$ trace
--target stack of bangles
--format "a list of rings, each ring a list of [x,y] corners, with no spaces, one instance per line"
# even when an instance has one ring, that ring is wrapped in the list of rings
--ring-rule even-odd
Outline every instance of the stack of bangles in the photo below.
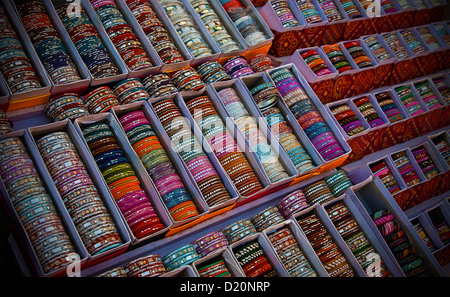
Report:
[[[9,133],[13,131],[13,123],[6,115],[4,111],[0,109],[0,135],[3,135]]]
[[[365,129],[363,125],[351,108],[345,103],[340,105],[330,108],[331,112],[347,135],[351,137],[355,135],[364,131]]]
[[[386,43],[398,59],[400,59],[408,57],[409,55],[407,51],[401,42],[396,34],[395,30],[394,32],[390,32],[382,34],[382,36]]]
[[[410,161],[406,153],[406,151],[401,151],[403,152],[396,153],[391,155],[395,165],[402,177],[407,186],[411,187],[412,186],[413,186],[421,181],[418,175]]]
[[[219,91],[218,94],[228,113],[234,120],[238,128],[248,140],[251,148],[256,152],[257,156],[263,167],[269,179],[273,183],[289,177],[289,176],[278,158],[277,154],[274,152],[264,136],[259,129],[254,118],[249,115],[245,107],[236,93],[233,88],[226,88]]]
[[[392,195],[400,191],[400,187],[396,179],[392,173],[391,172],[388,166],[384,160],[380,160],[380,161],[374,163],[369,166],[371,170],[374,175],[375,176],[379,177],[381,181],[390,193]]]
[[[215,82],[220,81],[230,80],[231,78],[229,75],[222,66],[216,61],[208,61],[201,64],[201,65],[197,67],[197,73],[200,74],[202,82],[207,83],[207,84]]]
[[[178,90],[174,82],[170,78],[168,74],[164,73],[157,73],[159,74],[150,75],[141,79],[144,86],[151,98],[156,98],[172,94],[178,93]]]
[[[108,77],[120,74],[120,72],[99,36],[99,35],[89,18],[86,12],[81,5],[77,22],[74,21],[75,18],[69,17],[68,14],[69,4],[65,4],[55,8],[58,15],[65,27],[69,36],[74,44],[81,58],[91,74],[95,78],[99,78]]]
[[[354,270],[350,267],[346,259],[342,254],[326,229],[315,214],[310,214],[309,216],[298,218],[298,223],[305,234],[316,254],[330,277],[354,277]]]
[[[75,260],[69,255],[77,253],[67,232],[52,199],[46,190],[38,172],[21,139],[17,137],[12,137],[0,140],[0,175],[12,205],[24,229],[40,265],[44,273],[50,273],[67,267]]]
[[[126,104],[135,102],[140,101],[145,101],[151,98],[146,89],[139,78],[129,78],[120,82],[113,87],[112,91],[116,95],[117,99],[120,104]]]
[[[442,39],[448,47],[450,44],[450,35],[448,31],[446,29],[443,24],[437,23],[439,24],[434,24],[432,25],[434,29]]]
[[[167,271],[171,271],[186,265],[188,265],[200,259],[200,256],[196,252],[195,247],[191,244],[186,244],[162,257],[162,261]]]
[[[370,126],[372,128],[379,126],[384,124],[384,122],[380,117],[370,101],[369,97],[365,96],[353,100],[354,104],[355,104],[360,112],[364,117],[366,121]]]
[[[411,117],[424,113],[424,111],[416,99],[411,89],[408,85],[404,85],[394,88],[394,89],[397,95],[404,106],[408,113]]]
[[[213,231],[202,236],[198,238],[191,242],[195,249],[197,253],[200,257],[204,257],[210,254],[226,247],[229,245],[225,235],[220,231]]]
[[[145,34],[158,55],[164,64],[171,64],[181,62],[186,60],[180,52],[172,38],[168,33],[164,25],[154,11],[148,1],[144,0],[124,0],[130,9]]]
[[[41,1],[28,0],[17,4],[17,11],[21,19],[22,23],[43,66],[53,83],[57,85],[70,83],[81,80],[81,78],[77,68],[62,40],[59,36],[57,31],[46,12],[45,7]]]
[[[427,79],[425,81],[417,83],[413,83],[420,96],[422,100],[425,104],[428,109],[428,110],[432,110],[441,106],[441,104],[438,99],[436,95],[433,91]]]
[[[299,23],[295,18],[286,0],[272,0],[274,1],[270,1],[270,3],[274,11],[283,27],[286,28],[297,26],[299,26]]]
[[[119,117],[119,121],[125,132],[130,143],[144,166],[174,221],[180,221],[198,215],[196,208],[190,196],[172,163],[143,112],[139,110],[131,112]]]
[[[274,68],[274,65],[270,57],[266,54],[258,54],[249,61],[249,64],[251,68],[255,73],[262,72]]]
[[[36,140],[36,144],[39,151],[66,208],[88,252],[92,255],[99,254],[122,244],[122,240],[112,219],[95,185],[92,181],[69,135],[65,132],[54,132]]]
[[[211,55],[213,52],[196,25],[193,20],[190,14],[188,14],[184,5],[181,1],[177,0],[157,0],[162,7],[166,13],[175,29],[182,40],[191,54],[196,58],[205,57]]]
[[[247,277],[274,277],[278,276],[277,272],[273,268],[266,256],[260,244],[256,240],[248,243],[243,244],[233,250],[233,252],[239,264]]]
[[[353,69],[342,52],[339,46],[339,44],[333,44],[329,45],[324,45],[322,48],[333,65],[338,72],[341,73],[348,70],[352,70]]]
[[[399,265],[407,277],[427,276],[427,270],[421,258],[417,255],[414,247],[406,234],[402,229],[400,224],[387,209],[382,209],[371,214],[374,223],[377,227],[382,236]]]
[[[127,23],[119,9],[116,5],[114,0],[89,0],[96,13],[103,25],[109,38],[114,45],[122,59],[130,71],[136,71],[149,68],[153,66],[152,63],[145,50],[133,31],[132,27]]]
[[[445,220],[441,221],[443,222],[434,225],[434,227],[436,230],[437,234],[438,234],[440,239],[444,245],[445,246],[449,244],[450,242],[450,230],[449,226]]]
[[[368,6],[373,3],[371,0],[356,0],[359,1],[364,11],[367,11]]]
[[[317,275],[304,255],[302,250],[299,245],[297,241],[288,227],[284,227],[267,235],[271,243],[283,265],[286,267],[288,274],[292,277],[316,277]]]
[[[192,67],[188,67],[174,72],[171,76],[171,80],[176,84],[178,91],[198,91],[206,86],[202,79],[201,75],[199,75]]]
[[[404,119],[402,115],[396,105],[394,101],[391,97],[388,92],[383,92],[375,94],[375,98],[376,98],[379,105],[386,116],[390,122],[391,123],[397,122],[398,121]]]
[[[337,8],[334,2],[334,0],[318,0],[319,4],[323,11],[329,23],[330,22],[331,22],[344,19],[343,18],[343,17],[339,10]]]
[[[224,69],[231,78],[235,78],[242,77],[247,75],[254,74],[253,70],[252,69],[243,56],[235,56],[223,64]]]
[[[109,111],[112,107],[120,105],[117,97],[111,89],[110,87],[106,86],[102,86],[93,90],[87,94],[83,97],[83,101],[88,109],[90,114],[96,114]]]
[[[309,205],[313,205],[317,203],[322,204],[332,200],[335,198],[333,194],[325,181],[319,181],[310,185],[303,189],[303,192]]]
[[[225,264],[225,261],[222,259],[218,260],[211,260],[210,263],[206,264],[207,263],[198,265],[197,270],[201,278],[202,277],[232,277],[232,275]]]
[[[436,138],[438,139],[433,139],[433,141],[435,145],[439,152],[450,167],[450,148],[448,144],[445,139],[441,138]]]
[[[397,12],[397,10],[390,0],[381,0],[381,7],[383,11],[387,14],[390,13]]]
[[[90,114],[88,109],[80,97],[77,93],[62,93],[50,98],[46,105],[45,104],[44,110],[47,116],[52,122],[61,121],[67,119],[73,120],[79,117],[85,116]]]
[[[239,220],[225,227],[221,230],[224,235],[226,236],[227,240],[230,245],[240,240],[248,237],[252,235],[257,233],[257,231],[255,227],[251,221],[247,219],[243,219]]]
[[[313,3],[309,0],[296,0],[296,2],[307,24],[309,24],[318,23],[323,21]]]
[[[318,77],[332,73],[331,71],[325,63],[325,62],[318,53],[314,50],[308,50],[300,53],[302,57],[314,74]]]
[[[334,197],[339,197],[350,187],[354,185],[348,177],[344,170],[341,169],[325,178],[324,180]]]
[[[425,52],[425,49],[412,31],[412,30],[407,29],[409,30],[406,30],[400,31],[400,33],[406,43],[413,53],[414,55]]]
[[[164,228],[162,223],[150,202],[150,199],[142,188],[139,180],[134,170],[123,151],[120,147],[110,127],[104,123],[97,123],[88,125],[82,128],[83,135],[98,167],[109,189],[132,233],[136,238],[141,239],[146,237]]]
[[[294,116],[297,120],[309,139],[325,161],[331,160],[345,153],[339,144],[328,126],[308,96],[303,89],[298,81],[289,69],[281,68],[269,73],[284,101],[291,111]]]
[[[402,9],[407,9],[413,7],[409,1],[407,0],[398,0],[398,4],[400,5]]]
[[[252,46],[260,43],[265,41],[269,38],[262,29],[255,16],[251,10],[243,6],[240,0],[218,0],[222,5],[224,9],[231,19],[241,34],[248,45]]]
[[[425,27],[420,27],[416,29],[418,33],[419,33],[421,37],[425,42],[427,46],[430,50],[434,50],[440,48],[440,44],[431,32],[428,26],[423,26]]]
[[[167,272],[162,261],[160,256],[157,254],[151,254],[146,256],[140,257],[129,262],[125,266],[125,270],[128,277],[156,277],[161,275]]]
[[[365,37],[363,39],[367,46],[377,59],[380,61],[390,58],[390,55],[377,39],[376,35],[373,35]]]
[[[436,248],[433,243],[430,239],[428,235],[426,233],[421,223],[417,220],[415,222],[413,221],[412,223],[414,228],[421,238],[427,247],[430,251],[430,252],[434,252],[436,249]]]
[[[203,134],[231,181],[242,196],[249,196],[263,188],[245,155],[239,149],[236,142],[226,128],[210,100],[207,96],[200,96],[186,101],[186,105]]]
[[[363,68],[372,66],[372,63],[370,59],[364,51],[359,42],[357,41],[350,41],[348,42],[344,42],[344,46],[350,54],[357,66],[361,69]]]
[[[450,89],[445,80],[443,76],[438,76],[440,77],[433,78],[433,82],[436,87],[443,98],[445,100],[446,104],[449,104],[450,102]]]
[[[271,226],[275,225],[284,221],[284,219],[281,215],[277,207],[275,206],[270,206],[254,215],[251,219],[252,222],[258,232],[261,232]]]
[[[123,266],[118,266],[104,272],[97,275],[96,277],[128,277],[127,272]]]
[[[428,180],[440,173],[439,172],[433,160],[428,153],[424,146],[419,147],[411,150],[412,153],[421,170],[425,176],[427,180]]]
[[[342,237],[360,265],[365,272],[372,272],[372,270],[367,268],[376,261],[376,257],[370,257],[371,254],[376,252],[374,248],[366,236],[360,228],[347,208],[342,201],[339,201],[334,204],[326,208],[327,213],[338,232]],[[380,259],[378,275],[373,275],[376,277],[384,277],[391,276],[390,272],[385,266],[384,262]]]
[[[185,118],[181,114],[179,109],[172,99],[164,99],[152,104],[153,108],[157,115],[163,127],[170,138],[173,146],[180,156],[191,174],[208,206],[218,205],[231,199],[230,195],[218,174],[214,168],[205,152],[203,150],[201,145],[197,140]]]
[[[300,211],[310,206],[307,201],[305,196],[301,190],[297,190],[295,191],[290,193],[285,197],[280,200],[276,205],[279,210],[280,214],[286,219],[288,219],[291,215]]]
[[[352,19],[358,18],[362,16],[355,4],[353,0],[339,0],[342,7],[349,18]]]

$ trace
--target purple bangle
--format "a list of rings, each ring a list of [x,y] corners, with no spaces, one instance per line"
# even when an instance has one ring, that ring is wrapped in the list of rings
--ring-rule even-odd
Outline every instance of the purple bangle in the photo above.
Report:
[[[320,76],[327,75],[325,74],[330,74],[332,73],[330,69],[326,68],[323,68],[319,70],[314,74],[319,77]]]
[[[341,127],[345,130],[343,131],[346,131],[347,132],[359,126],[362,126],[361,122],[359,120],[355,120],[355,121],[349,123]]]
[[[378,118],[374,120],[369,123],[369,124],[371,127],[375,127],[381,125],[385,124],[384,123],[382,119],[380,118]]]

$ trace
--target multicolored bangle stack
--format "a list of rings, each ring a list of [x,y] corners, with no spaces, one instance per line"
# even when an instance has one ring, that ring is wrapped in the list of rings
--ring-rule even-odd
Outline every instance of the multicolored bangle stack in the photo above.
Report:
[[[178,91],[198,91],[206,86],[204,82],[202,81],[202,77],[196,72],[194,68],[188,67],[183,69],[176,71],[171,75],[171,80],[176,84]]]
[[[286,28],[297,26],[299,26],[299,22],[297,21],[290,8],[286,0],[271,0],[270,3],[274,11],[283,27]]]
[[[412,91],[408,85],[403,85],[405,86],[401,86],[394,88],[395,91],[410,116],[415,116],[424,113],[424,111],[415,98],[412,92]]]
[[[414,247],[410,242],[407,236],[400,226],[400,224],[386,208],[375,212],[371,216],[374,222],[401,268],[407,277],[423,276],[427,276],[427,270],[421,258],[417,255]]]
[[[47,193],[43,183],[25,146],[19,137],[13,137],[0,140],[0,175],[15,211],[24,229],[36,255],[39,263],[44,273],[50,273],[65,268],[77,259],[70,256],[77,253],[49,194]]]
[[[344,170],[341,169],[336,172],[330,175],[324,179],[324,180],[334,197],[340,197],[346,190],[352,186],[353,186],[353,184],[349,178]]]
[[[240,48],[237,42],[233,38],[227,30],[227,28],[223,25],[221,20],[216,13],[207,0],[191,0],[189,2],[197,13],[214,40],[215,40],[223,53],[227,53],[240,50]]]
[[[346,259],[342,254],[328,232],[315,214],[310,214],[309,216],[298,218],[298,223],[305,234],[315,252],[319,258],[328,274],[331,277],[354,277],[354,272],[348,263]]]
[[[69,135],[65,132],[54,132],[36,140],[36,145],[74,224],[88,252],[92,255],[98,254],[123,244],[121,237],[105,205],[89,175]]]
[[[434,226],[435,229],[444,246],[447,246],[450,242],[450,230],[449,226],[445,220],[435,225]]]
[[[249,64],[251,68],[255,73],[262,72],[274,68],[274,65],[270,57],[266,54],[258,54],[249,61]]]
[[[307,24],[317,23],[323,21],[313,3],[309,0],[296,0],[298,6]]]
[[[374,2],[370,0],[357,0],[359,1],[361,5],[365,12],[366,11],[367,11],[368,6]]]
[[[433,252],[437,249],[436,248],[433,243],[428,236],[424,230],[423,227],[419,221],[417,219],[416,223],[414,223],[412,222],[414,228],[431,252]]]
[[[15,31],[8,18],[4,8],[0,3],[0,28],[2,35],[0,38],[0,70],[12,94],[14,94],[42,87],[41,81],[36,72]],[[14,49],[10,48],[13,45]]]
[[[243,6],[240,0],[219,0],[226,12],[228,14],[248,45],[252,46],[265,41],[269,38],[268,37],[261,27],[252,11]]]
[[[200,258],[192,244],[187,244],[177,249],[162,257],[162,261],[167,271],[171,271],[186,265],[188,265],[194,262]]]
[[[140,0],[124,0],[130,9],[142,29],[158,55],[164,64],[171,64],[181,62],[185,60],[183,56],[180,52],[172,38],[168,33],[164,25],[154,11],[148,1]]]
[[[255,151],[269,179],[273,183],[289,177],[289,176],[278,158],[277,154],[272,149],[258,127],[254,118],[249,115],[245,107],[236,93],[233,88],[226,88],[219,91],[218,94],[226,109],[229,114],[234,120],[238,128],[248,140],[251,148]]]
[[[285,197],[280,200],[276,205],[277,206],[279,210],[281,215],[286,219],[287,219],[293,214],[299,212],[304,209],[310,206],[307,201],[305,196],[301,190],[297,190],[295,191],[290,193]]]
[[[302,88],[298,81],[289,69],[281,68],[269,73],[284,101],[291,111],[305,132],[307,136],[319,153],[326,161],[331,160],[345,153],[344,151],[336,140],[330,129],[308,96]]]
[[[314,50],[308,50],[306,51],[300,53],[300,54],[309,67],[316,76],[319,77],[324,75],[331,74],[332,72],[328,67],[325,62],[318,53]]]
[[[174,82],[170,78],[168,74],[164,73],[157,73],[159,74],[150,75],[141,79],[144,86],[151,98],[156,98],[164,96],[171,94],[178,93],[178,90]]]
[[[270,206],[265,209],[259,212],[252,217],[251,220],[253,224],[258,232],[261,232],[271,226],[275,225],[284,221],[284,219],[276,206]]]
[[[220,231],[213,231],[202,236],[198,238],[191,242],[195,249],[197,253],[200,257],[204,257],[211,253],[215,252],[228,246],[228,241],[224,234]]]
[[[445,100],[446,104],[449,104],[450,102],[450,89],[445,80],[443,76],[441,76],[432,79],[436,87],[443,98]]]
[[[241,219],[225,227],[221,230],[224,235],[226,236],[227,240],[230,245],[240,240],[248,237],[252,235],[257,233],[257,231],[255,227],[251,221],[247,219]]]
[[[413,30],[406,29],[408,30],[404,30],[400,31],[400,33],[406,43],[413,53],[416,54],[420,53],[425,52],[425,49],[412,31]]]
[[[136,238],[141,239],[146,237],[164,228],[164,227],[152,205],[136,174],[128,159],[116,140],[114,134],[108,124],[102,123],[98,123],[88,125],[82,128],[83,135],[98,167],[110,191],[131,231]]]
[[[325,181],[318,181],[308,186],[303,189],[303,192],[309,205],[313,205],[317,203],[322,204],[327,202],[330,201],[335,198],[333,194]]]
[[[397,1],[398,3],[401,7],[401,9],[406,9],[414,7],[409,3],[409,1],[408,0],[399,0]]]
[[[436,95],[431,88],[430,84],[429,84],[428,80],[425,80],[425,81],[417,83],[413,83],[420,96],[422,100],[425,104],[428,109],[428,110],[432,110],[441,106],[441,104],[438,99]]]
[[[205,152],[203,150],[201,145],[197,140],[185,118],[181,114],[179,109],[172,99],[164,99],[152,104],[153,107],[163,127],[170,138],[175,149],[183,160],[194,179],[208,206],[218,205],[231,199],[230,195],[218,174],[214,168]]]
[[[44,5],[39,1],[30,0],[17,4],[17,10],[28,35],[44,68],[52,81],[56,85],[65,84],[81,80],[81,78],[76,66],[59,35],[46,12]],[[30,72],[26,77],[32,76]]]
[[[396,106],[393,100],[389,94],[388,92],[383,92],[375,94],[375,98],[376,98],[379,105],[390,122],[391,123],[404,119],[402,115]]]
[[[198,274],[199,272],[200,277],[232,277],[232,275],[225,264],[225,261],[221,258],[220,260],[216,261],[212,261],[208,264],[200,265],[197,268]]]
[[[102,86],[93,90],[87,94],[83,97],[83,101],[88,109],[90,114],[96,114],[109,111],[112,107],[120,105],[117,97],[111,89],[110,87],[106,86]]]
[[[117,50],[122,59],[130,71],[136,71],[149,68],[153,66],[151,61],[145,50],[133,31],[132,27],[127,22],[113,0],[90,0],[90,2],[105,29],[107,34]]]
[[[395,7],[390,0],[381,0],[381,7],[383,11],[387,14],[399,11],[395,8]]]
[[[120,74],[120,72],[99,36],[83,7],[80,4],[79,14],[75,22],[75,18],[68,16],[68,10],[69,4],[64,4],[55,8],[57,13],[80,56],[89,71],[94,78],[99,78],[108,77]]]
[[[350,41],[348,42],[344,42],[344,46],[350,54],[356,64],[360,69],[368,67],[373,66],[373,65],[370,59],[364,51],[359,42],[357,41]]]
[[[318,0],[318,2],[324,13],[329,23],[330,22],[331,22],[344,19],[343,18],[343,17],[339,10],[337,8],[334,2],[334,0]]]
[[[157,0],[162,7],[166,13],[175,29],[186,46],[191,54],[196,58],[205,57],[211,55],[213,52],[208,44],[195,24],[191,16],[187,12],[182,2],[178,0]]]
[[[398,59],[409,57],[409,55],[407,51],[403,45],[402,44],[395,32],[389,32],[381,35],[385,41],[386,43]]]
[[[67,119],[73,120],[80,117],[85,116],[90,114],[88,109],[81,98],[77,93],[63,93],[53,97],[49,99],[48,103],[45,105],[44,110],[47,116],[52,122],[61,121]]]
[[[131,145],[143,164],[174,221],[180,221],[198,215],[198,213],[192,200],[184,185],[151,126],[143,112],[139,110],[131,112],[119,117],[119,121],[123,128]]]
[[[432,159],[429,155],[424,146],[419,147],[411,150],[412,153],[421,170],[425,176],[427,180],[428,180],[440,173],[439,172],[435,164]]]
[[[380,160],[380,161],[374,163],[370,165],[369,166],[371,170],[374,175],[375,176],[379,177],[381,181],[385,186],[392,196],[393,195],[400,191],[400,187],[395,177],[390,170],[388,166],[384,160]]]
[[[125,266],[125,270],[128,277],[156,277],[161,275],[167,272],[161,259],[160,255],[156,254],[151,254],[146,256],[140,257],[129,262]]]
[[[439,24],[434,24],[432,25],[435,30],[439,35],[448,47],[450,44],[450,35],[448,31],[446,29],[443,24],[437,23]]]
[[[273,268],[271,264],[268,260],[259,242],[255,240],[248,243],[246,243],[234,249],[233,252],[239,264],[247,277],[273,277],[278,276],[277,272]]]
[[[186,101],[186,105],[195,121],[202,131],[203,134],[231,181],[242,196],[249,196],[263,188],[244,154],[239,149],[236,142],[231,134],[227,131],[226,127],[216,111],[208,96],[200,96]]]
[[[352,70],[353,69],[351,65],[349,63],[340,49],[339,44],[332,44],[330,45],[324,45],[322,48],[333,65],[338,72],[341,73],[348,70]]]
[[[434,143],[439,152],[450,167],[450,148],[446,140],[442,137],[437,137],[439,138],[433,139],[433,141]]]
[[[128,277],[127,273],[124,267],[120,266],[113,268],[106,271],[102,273],[97,275],[97,277]]]
[[[0,109],[0,135],[1,135],[9,133],[13,131],[13,123],[7,116],[4,112],[4,111]]]
[[[118,102],[121,104],[126,104],[135,102],[140,101],[145,101],[151,98],[150,96],[139,78],[129,78],[120,82],[113,87],[112,91],[117,97]]]
[[[352,19],[358,18],[362,16],[358,9],[353,1],[354,0],[339,0],[342,7],[349,18]]]
[[[330,108],[331,112],[347,135],[350,137],[355,135],[364,131],[365,129],[363,125],[351,108],[345,103],[340,105]]]
[[[201,64],[197,69],[197,73],[200,74],[202,81],[207,84],[215,82],[220,81],[230,80],[231,78],[224,68],[216,61],[209,61]]]
[[[326,208],[326,210],[332,222],[357,260],[363,270],[367,273],[367,269],[371,264],[375,262],[376,257],[370,257],[369,255],[376,252],[374,248],[352,216],[347,208],[341,200],[331,206]],[[383,277],[392,276],[382,260],[380,260],[379,267],[380,267],[379,274],[372,276],[379,277]]]
[[[425,27],[420,27],[416,29],[417,31],[425,42],[429,49],[432,50],[436,49],[441,47],[439,43],[432,33],[430,31],[428,26],[423,26]]]
[[[378,60],[379,61],[380,61],[391,58],[389,54],[382,45],[377,39],[375,35],[371,35],[371,36],[364,37],[363,39],[365,43],[370,50]]]
[[[299,245],[297,241],[292,234],[288,227],[284,227],[276,231],[267,235],[279,258],[283,264],[286,268],[288,272],[291,277],[316,277],[317,275],[304,255],[302,250]]]
[[[247,75],[254,74],[253,70],[252,69],[243,56],[235,56],[223,64],[223,67],[228,74],[231,78],[235,78],[242,77]]]
[[[404,181],[408,187],[411,187],[417,184],[421,181],[417,173],[411,163],[405,151],[401,151],[403,152],[396,153],[391,155],[394,163],[402,177]]]
[[[384,122],[380,117],[367,96],[363,96],[363,97],[352,100],[357,107],[360,112],[364,117],[367,122],[370,126],[372,128],[379,126],[384,124]]]

